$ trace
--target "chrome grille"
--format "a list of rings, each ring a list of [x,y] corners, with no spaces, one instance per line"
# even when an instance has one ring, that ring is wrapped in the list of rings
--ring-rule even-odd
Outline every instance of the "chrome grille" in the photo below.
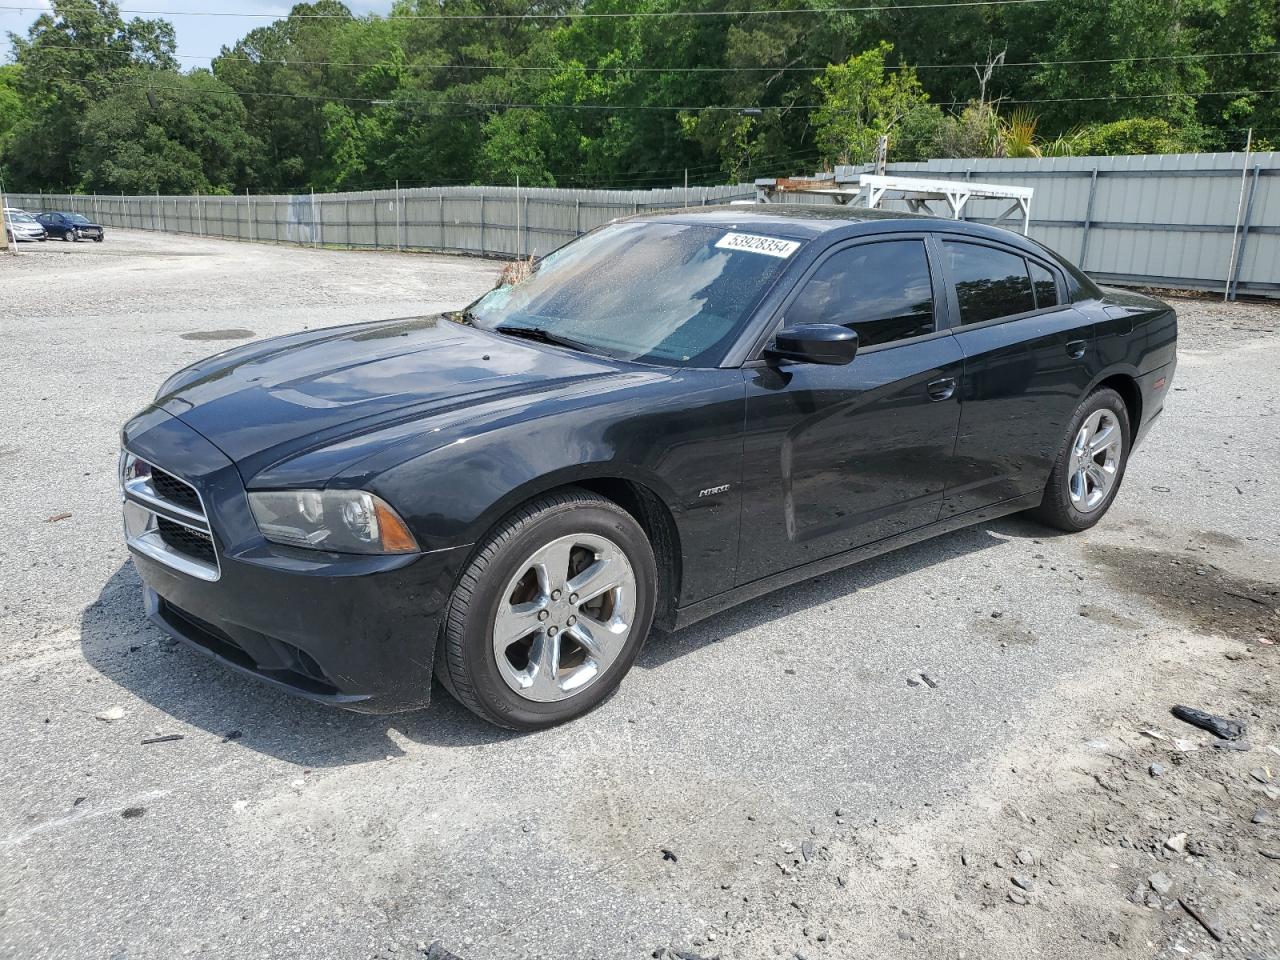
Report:
[[[197,578],[211,581],[219,579],[220,570],[216,546],[199,491],[187,481],[127,451],[122,456],[122,484],[126,540],[131,547],[154,560]]]

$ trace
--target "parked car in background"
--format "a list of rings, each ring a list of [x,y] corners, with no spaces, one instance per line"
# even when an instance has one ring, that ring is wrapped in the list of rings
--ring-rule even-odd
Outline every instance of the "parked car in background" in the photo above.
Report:
[[[48,238],[44,227],[33,217],[23,211],[12,208],[5,208],[3,216],[6,231],[11,242],[28,241],[44,241]]]
[[[225,351],[172,376],[124,430],[120,468],[127,538],[151,618],[167,632],[233,668],[313,699],[359,711],[388,712],[425,706],[434,674],[468,708],[497,725],[533,730],[576,717],[605,699],[631,667],[650,628],[676,629],[761,594],[951,530],[1024,510],[1057,530],[1083,531],[1102,519],[1119,490],[1130,455],[1159,415],[1175,369],[1176,315],[1153,297],[1101,289],[1073,265],[1033,240],[986,225],[873,211],[767,205],[676,211],[613,222],[546,256],[526,278],[499,286],[459,313],[306,331]]]
[[[35,217],[43,226],[49,236],[71,242],[83,239],[90,239],[100,243],[104,238],[105,232],[102,226],[91,221],[81,214],[60,212],[44,212]]]

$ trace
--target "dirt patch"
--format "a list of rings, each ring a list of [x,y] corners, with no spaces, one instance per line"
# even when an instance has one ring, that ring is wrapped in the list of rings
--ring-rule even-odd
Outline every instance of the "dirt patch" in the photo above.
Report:
[[[180,335],[181,339],[192,341],[213,341],[246,339],[256,336],[255,331],[239,328],[223,329],[189,332]]]
[[[997,641],[1002,647],[1034,644],[1039,641],[1036,635],[1019,616],[1002,613],[998,616],[991,615],[975,617],[972,623],[973,631]]]
[[[1192,555],[1122,546],[1094,544],[1088,548],[1090,559],[1102,569],[1116,586],[1151,601],[1167,616],[1200,632],[1220,634],[1240,640],[1275,639],[1280,636],[1280,588],[1277,584],[1237,577],[1206,560]]]
[[[694,941],[697,955],[868,958],[891,956],[945,957],[1142,958],[1272,958],[1280,952],[1280,726],[1275,718],[1280,692],[1270,675],[1280,658],[1277,647],[1244,648],[1231,640],[1178,633],[1160,638],[1180,655],[1129,675],[1096,675],[1058,690],[1062,703],[1104,703],[1051,730],[1040,731],[974,770],[972,793],[908,822],[837,818],[812,832],[810,853],[799,843],[755,862],[776,863],[776,881],[726,910],[722,942]],[[1216,739],[1171,717],[1168,706],[1184,700],[1248,724],[1247,743],[1223,750]]]
[[[1131,630],[1141,629],[1144,625],[1135,620],[1117,613],[1107,608],[1091,604],[1082,604],[1078,610],[1079,616],[1120,629]]]
[[[1193,537],[1204,547],[1214,547],[1236,549],[1245,546],[1238,538],[1216,531],[1197,531]]]

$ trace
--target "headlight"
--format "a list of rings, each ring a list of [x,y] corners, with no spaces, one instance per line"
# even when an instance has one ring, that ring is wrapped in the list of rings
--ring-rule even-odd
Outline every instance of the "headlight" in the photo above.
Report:
[[[394,554],[415,552],[419,549],[417,542],[394,510],[381,499],[367,492],[351,490],[300,490],[280,492],[252,492],[248,495],[251,508],[260,531],[267,540],[286,545],[344,553],[377,554]]]
[[[151,465],[132,454],[122,448],[119,459],[119,479],[121,487],[126,487],[132,480],[145,480],[151,476]]]

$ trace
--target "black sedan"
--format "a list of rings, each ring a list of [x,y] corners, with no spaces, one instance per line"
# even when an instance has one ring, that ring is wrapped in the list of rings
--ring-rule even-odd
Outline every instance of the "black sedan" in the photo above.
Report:
[[[67,241],[90,240],[101,243],[105,236],[104,228],[80,214],[61,212],[44,212],[35,217],[43,226],[49,236]]]
[[[710,208],[629,219],[603,227],[543,259],[531,276],[493,290],[457,314],[351,325],[256,342],[200,362],[175,375],[124,429],[121,463],[126,533],[152,618],[167,632],[237,669],[316,700],[374,713],[426,705],[434,672],[465,706],[496,724],[528,730],[563,722],[601,703],[626,675],[651,629],[673,630],[766,592],[950,530],[1023,510],[1067,532],[1097,524],[1118,494],[1129,457],[1161,410],[1175,367],[1176,315],[1150,297],[1104,290],[1044,246],[1000,229],[942,219],[772,206]]]

